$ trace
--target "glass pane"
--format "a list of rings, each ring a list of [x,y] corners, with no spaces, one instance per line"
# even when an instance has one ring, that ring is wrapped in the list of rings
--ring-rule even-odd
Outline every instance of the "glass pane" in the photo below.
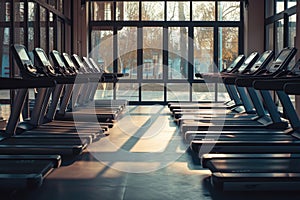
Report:
[[[218,21],[240,21],[240,3],[241,2],[220,1],[222,2],[218,2]]]
[[[117,84],[117,99],[125,99],[129,101],[138,101],[139,99],[139,84],[133,83],[119,83],[121,84]]]
[[[14,10],[15,17],[14,15],[15,19],[13,19],[17,22],[24,21],[24,2],[16,2],[14,3],[15,11]]]
[[[125,77],[127,79],[136,79],[137,77],[137,28],[135,27],[123,27],[118,33],[118,71],[124,73],[128,73],[129,76]]]
[[[36,4],[31,2],[28,2],[28,18],[29,22],[28,25],[28,47],[29,51],[33,49],[35,47],[34,32],[35,34],[34,26],[36,22],[36,18],[37,8]]]
[[[34,49],[35,45],[34,35],[35,31],[34,32],[34,27],[29,27],[28,30],[28,49],[30,50]]]
[[[214,69],[215,66],[214,61],[214,32],[213,27],[195,27],[194,30],[194,72],[196,73],[200,73],[213,72],[217,69]]]
[[[265,17],[269,17],[274,15],[274,0],[265,0],[265,7],[266,5],[265,10]]]
[[[29,2],[28,5],[28,17],[29,21],[36,21],[36,15],[37,11],[36,10],[37,8],[35,3]]]
[[[177,83],[173,83],[175,84],[168,84],[167,87],[167,101],[189,101],[189,94],[190,88],[189,84],[185,83],[187,84]]]
[[[200,1],[202,2],[197,1],[193,1],[192,3],[192,7],[193,17],[192,16],[193,21],[214,21],[215,19],[215,2],[211,1]]]
[[[168,44],[169,50],[168,48],[169,56],[168,64],[169,74],[169,79],[185,79],[187,78],[188,70],[188,29],[185,27],[171,27],[170,26],[168,35],[169,37],[169,46]]]
[[[6,104],[2,104],[1,107],[1,117],[3,117],[5,119],[9,119],[10,114],[11,110],[11,106]],[[0,92],[1,96],[1,99],[10,99],[10,91],[5,91],[1,90]],[[3,131],[5,128],[6,127],[0,127]]]
[[[142,2],[142,20],[148,21],[146,20],[157,21],[163,21],[164,19],[164,5],[165,5],[163,1],[146,1]]]
[[[273,23],[266,26],[266,49],[273,50],[274,48],[274,44],[273,40],[274,36],[274,25]]]
[[[98,88],[96,92],[94,100],[95,98],[95,100],[104,99],[113,99],[113,84],[111,83],[102,83],[104,84],[100,84],[99,83]]]
[[[117,2],[117,12],[116,10],[117,17],[116,15],[117,20],[122,20],[126,21],[135,20],[139,20],[139,2]]]
[[[10,68],[9,61],[9,51],[10,29],[8,28],[0,28],[0,45],[1,43],[0,52],[0,61],[1,69],[0,67],[1,73],[1,77],[9,77],[9,66]]]
[[[47,34],[47,28],[45,28],[49,25],[46,23],[47,19],[47,13],[46,9],[40,6],[40,47],[47,51],[47,39],[48,41]]]
[[[283,38],[284,32],[284,20],[282,20],[284,19],[280,20],[275,23],[276,25],[275,43],[275,52],[276,54],[280,52],[284,46],[284,42]]]
[[[0,22],[10,21],[10,3],[5,3],[5,1],[0,1],[0,10],[5,12],[0,12]]]
[[[153,83],[148,83],[150,84],[145,83],[143,84],[142,85],[142,101],[164,101],[164,86],[163,84]]]
[[[92,21],[110,20],[113,20],[113,2],[92,2],[91,7],[92,8],[91,17]]]
[[[186,1],[187,2],[178,1],[176,2],[167,2],[167,20],[170,21],[189,21],[190,19],[190,3]]]
[[[93,30],[91,36],[92,45],[92,49],[90,53],[91,57],[97,62],[99,66],[103,66],[105,70],[109,72],[113,72],[113,31],[95,30]]]
[[[211,83],[194,83],[192,87],[192,101],[215,101],[215,84]]]
[[[230,99],[230,98],[227,91],[226,90],[225,86],[223,85],[225,84],[218,84],[218,86],[217,84],[218,88],[217,99],[218,97],[217,101],[224,102],[229,101]]]
[[[295,46],[296,30],[296,14],[289,17],[289,45],[290,47],[294,47]]]
[[[59,11],[63,13],[63,2],[64,4],[63,0],[58,0],[58,6],[57,6]]]
[[[236,27],[220,27],[219,30],[219,42],[218,46],[219,52],[219,69],[220,71],[227,68],[238,55],[238,48],[239,50],[238,43],[238,28]]]
[[[288,0],[288,4],[287,7],[289,8],[297,5],[297,1],[295,0]]]
[[[49,12],[49,21],[52,21],[50,22],[54,21],[54,16],[52,12]]]
[[[284,0],[276,0],[276,13],[280,13],[280,12],[284,11]]]
[[[61,51],[62,51],[63,46],[62,42],[63,38],[63,32],[64,32],[63,28],[63,24],[61,20],[59,19],[57,20],[56,31],[56,35],[57,35],[56,39],[57,47],[56,45],[56,50]]]
[[[163,55],[162,57],[163,41],[163,28],[159,27],[144,27],[143,30],[143,78],[146,79],[161,79],[163,78],[162,73],[163,67],[162,63]]]
[[[57,1],[56,3],[57,0],[48,0],[48,3],[51,7],[56,8],[57,4],[56,6]]]
[[[20,28],[14,27],[14,42],[18,44],[18,43],[20,44],[24,44],[24,28]]]
[[[53,46],[55,45],[54,42],[54,28],[53,27],[49,27],[49,51],[50,51],[54,50],[54,48],[57,49]]]

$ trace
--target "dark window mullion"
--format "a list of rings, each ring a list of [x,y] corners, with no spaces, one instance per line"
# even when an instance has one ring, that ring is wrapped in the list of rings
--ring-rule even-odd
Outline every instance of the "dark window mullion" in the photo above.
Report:
[[[288,47],[289,45],[289,16],[286,14],[284,14],[284,20],[283,18],[284,22],[284,27],[283,32],[284,30],[283,35],[283,47]]]
[[[118,44],[118,27],[114,27],[113,30],[113,72],[118,72],[118,47],[119,49]],[[116,83],[113,83],[113,99],[116,99]]]
[[[169,71],[168,66],[168,56],[169,58],[168,51],[169,46],[168,43],[168,31],[169,31],[168,27],[163,27],[163,73],[164,89],[164,102],[168,101],[167,100],[167,89],[168,75]]]
[[[143,77],[143,28],[140,26],[139,25],[137,32],[138,32],[137,37],[137,49],[138,47],[137,54],[137,78],[139,85],[139,102],[143,101],[142,100],[142,85],[141,85]]]

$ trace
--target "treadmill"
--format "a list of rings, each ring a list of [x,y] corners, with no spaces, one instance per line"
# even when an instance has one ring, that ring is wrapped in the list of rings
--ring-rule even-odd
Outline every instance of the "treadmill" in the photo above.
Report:
[[[282,130],[286,129],[288,124],[284,121],[282,121],[281,117],[274,102],[273,101],[269,91],[261,90],[260,92],[263,99],[270,115],[271,121],[265,121],[269,119],[264,118],[260,118],[256,121],[251,124],[236,123],[232,122],[227,123],[226,121],[218,121],[218,119],[215,123],[213,118],[211,123],[199,122],[183,123],[180,127],[181,131],[184,135],[188,131],[206,130],[210,129],[215,130],[231,130],[252,129],[256,129],[265,128]],[[271,64],[267,71],[264,70],[254,76],[245,76],[241,78],[242,82],[248,82],[255,78],[263,79],[268,77],[272,77],[276,75],[285,70],[290,62],[293,58],[297,50],[294,48],[284,48],[279,54],[276,58]],[[238,77],[228,77],[226,78],[236,80]]]
[[[253,110],[251,103],[248,99],[249,98],[245,92],[242,88],[238,88],[239,93],[241,97],[241,101],[245,108],[246,112],[243,113],[229,112],[224,113],[225,108],[223,109],[223,113],[219,114],[205,115],[184,115],[180,118],[175,121],[180,125],[182,120],[189,120],[206,121],[212,118],[216,119],[218,118],[222,118],[222,120],[229,118],[233,120],[236,118],[243,120],[244,119],[248,120],[251,117],[256,117],[258,114],[258,117],[262,117],[266,115],[261,105],[256,105],[254,100],[258,101],[258,98],[254,91],[250,88],[246,88],[247,92],[251,94],[251,98],[255,108],[257,114],[252,114]],[[207,81],[215,82],[220,81],[226,77],[230,76],[248,75],[252,75],[259,70],[265,69],[273,57],[273,51],[265,51],[258,60],[255,58],[257,54],[251,54],[241,66],[233,73],[223,73],[220,77],[220,74],[216,74],[213,76],[208,76]],[[230,84],[224,84],[229,88],[237,88]],[[257,60],[254,64],[252,63]],[[197,111],[194,112],[197,113]]]
[[[0,154],[10,154],[14,155],[27,154],[56,154],[60,155],[64,157],[69,156],[75,156],[80,154],[89,142],[85,139],[80,140],[78,139],[66,139],[48,138],[37,136],[38,137],[27,136],[23,135],[19,137],[15,136],[18,122],[21,112],[24,106],[25,99],[28,94],[28,89],[22,89],[17,92],[13,109],[8,122],[6,131],[1,139],[0,144]],[[25,47],[22,45],[12,45],[12,51],[17,64],[20,68],[21,73],[25,75],[23,77],[26,81],[34,80],[32,81],[36,83],[35,87],[44,87],[38,85],[41,78],[44,81],[53,81],[51,77],[47,77],[38,70],[32,63],[27,52]],[[54,73],[54,69],[49,66],[43,70],[48,70]]]
[[[67,112],[66,107],[67,109],[67,101],[62,101],[64,104],[60,106],[60,108],[55,117],[55,119],[62,120],[74,121],[73,115],[77,115],[75,117],[83,121],[89,120],[96,114],[97,118],[99,122],[114,122],[118,117],[120,113],[120,108],[106,108],[96,107],[92,108],[81,106],[85,104],[84,103],[85,98],[91,90],[92,85],[93,87],[93,82],[97,81],[97,82],[101,80],[102,73],[98,71],[98,77],[94,77],[95,80],[86,84],[75,84],[74,88],[67,88],[72,91],[67,92],[68,96],[72,94],[72,100],[71,104],[72,104],[71,112]],[[92,74],[96,72],[90,70],[92,69],[88,69],[77,55],[73,55],[72,60],[78,68],[84,70],[85,75]],[[67,96],[66,98],[71,98]],[[79,102],[79,104],[76,103]]]
[[[57,113],[57,118],[72,121],[73,117],[69,115],[71,114],[76,115],[76,118],[84,119],[85,118],[88,120],[94,112],[99,122],[109,122],[111,119],[114,120],[117,118],[121,111],[121,106],[115,107],[96,107],[86,106],[88,100],[85,100],[85,98],[90,96],[90,93],[93,93],[92,89],[94,88],[94,85],[98,85],[100,80],[103,75],[103,73],[97,70],[84,66],[86,71],[89,73],[81,74],[88,76],[89,74],[93,76],[92,78],[93,80],[90,79],[88,83],[78,84],[73,85],[65,89],[72,90],[65,93],[66,97],[64,98],[70,99],[67,101],[62,101],[59,111]],[[50,55],[51,55],[52,59],[56,65],[67,67],[71,67],[64,63],[60,53],[56,51],[52,51]],[[67,102],[71,101],[70,100],[73,91],[72,103],[73,105],[71,109],[72,112],[66,112]],[[74,89],[74,87],[79,87],[78,89]],[[77,90],[79,92],[73,92]],[[73,100],[77,98],[77,101]],[[72,62],[71,60],[68,62]],[[73,103],[77,103],[77,105]]]
[[[259,120],[266,120],[270,121],[266,111],[262,103],[259,92],[253,89],[252,84],[245,86],[247,91],[250,95],[249,96],[256,110],[257,115],[247,114],[225,113],[217,115],[217,114],[209,116],[204,116],[200,115],[183,117],[178,120],[178,125],[182,124],[182,121],[187,121],[185,120],[194,121],[207,122],[212,121],[216,122],[220,121],[223,122],[227,120],[240,120],[241,123],[245,123],[248,119]],[[254,76],[259,73],[268,71],[270,61],[273,57],[273,51],[265,51],[260,57],[256,63],[250,68],[243,71],[243,69],[238,69],[239,73],[222,75],[223,81],[228,84],[234,84],[236,79],[239,77],[244,77],[246,78],[250,76]],[[201,131],[193,130],[191,131],[187,131],[184,135],[186,140],[189,141],[193,139],[197,139],[198,137],[197,135],[207,135],[216,131]],[[278,122],[280,121],[278,114],[272,110],[277,110],[274,103],[267,92],[264,92],[264,97],[268,100],[269,104],[269,110],[271,110],[271,116],[276,117]],[[222,130],[222,134],[223,135],[232,135],[232,131]],[[260,131],[260,134],[267,133],[269,132],[264,131]],[[240,133],[241,132],[236,130],[234,134]],[[222,129],[218,129],[219,133]],[[198,136],[201,138],[204,136]],[[281,133],[281,131],[278,132]],[[216,78],[221,79],[216,77]]]
[[[101,82],[104,83],[108,83],[106,82],[113,83],[113,84],[114,89],[116,84],[119,80],[119,78],[129,75],[122,73],[109,73],[104,70],[102,66],[98,66],[96,62],[95,62],[93,58],[88,58],[89,62],[94,68],[98,69],[103,72]],[[96,86],[92,92],[92,94],[90,98],[90,104],[97,106],[95,107],[102,106],[120,106],[124,109],[125,109],[128,103],[128,101],[124,99],[120,99],[114,100],[116,99],[106,100],[102,99],[98,100],[94,100],[95,95],[97,88]]]
[[[30,135],[35,138],[37,135],[49,137],[49,136],[53,137],[55,136],[61,139],[76,139],[80,141],[82,138],[84,143],[87,139],[89,144],[94,141],[98,140],[104,136],[103,124],[99,125],[91,122],[76,122],[76,125],[74,122],[58,121],[53,121],[55,112],[58,104],[59,103],[59,99],[66,84],[73,84],[75,80],[74,74],[70,74],[71,68],[67,68],[60,64],[61,65],[56,65],[55,70],[58,75],[55,79],[57,83],[53,90],[41,89],[37,95],[36,99],[36,103],[34,107],[32,112],[32,116],[30,120],[18,125],[19,132],[26,136]],[[43,50],[39,48],[37,48],[33,51],[36,56],[39,65],[44,67],[50,64]],[[51,104],[49,110],[48,107],[51,92],[52,94],[52,99]],[[60,54],[55,50],[55,56],[60,56]],[[83,81],[87,82],[89,80],[84,77]],[[91,131],[92,128],[95,131]]]
[[[231,91],[235,89],[234,88],[226,87],[226,89],[228,92],[231,99],[232,100],[224,103],[195,103],[173,102],[169,102],[168,105],[170,111],[174,112],[186,109],[210,109],[214,107],[227,108],[233,108],[237,106],[241,105],[241,102],[237,101],[235,95],[234,97]],[[245,57],[244,55],[239,55],[231,64],[228,68],[224,69],[221,73],[230,73],[234,72],[244,63]],[[258,54],[254,52],[253,57],[253,61],[255,56],[257,60],[257,58]],[[206,75],[213,75],[218,74],[220,73],[209,73]],[[197,74],[197,76],[195,77],[203,78],[201,74]]]
[[[300,168],[299,170],[300,159],[299,154],[293,153],[288,153],[286,154],[270,154],[272,155],[257,154],[255,158],[248,155],[241,157],[238,153],[237,155],[231,154],[228,156],[224,155],[224,157],[218,156],[207,159],[204,164],[213,172],[212,174],[211,181],[215,188],[226,191],[245,190],[298,190],[300,181]],[[299,82],[299,74],[298,77],[289,80],[285,79],[276,79],[268,81],[260,81],[256,83],[260,87],[270,87],[270,89],[274,89],[283,95],[280,95],[281,100],[288,97],[287,93],[283,96],[284,91],[290,94],[300,95]],[[288,112],[287,115],[293,120],[294,126],[294,134],[299,134],[299,130],[300,124],[298,116],[295,116],[296,112]],[[275,83],[276,87],[269,84],[271,83]],[[282,88],[278,88],[281,83]],[[300,66],[299,60],[297,65]],[[256,149],[256,146],[252,147]]]
[[[56,114],[57,119],[58,118],[64,115],[66,111],[71,111],[73,106],[74,108],[76,103],[75,97],[73,101],[72,96],[72,95],[74,87],[74,84],[67,84],[66,86],[65,84],[65,89],[63,97],[61,98],[61,102],[58,111],[56,112],[56,105],[52,112],[51,110],[47,115],[47,119],[54,120]],[[76,67],[71,58],[69,54],[65,53],[63,53],[60,58],[61,59],[63,60],[65,66],[74,70],[76,74],[80,76],[86,73],[85,68],[79,69]],[[112,128],[114,123],[110,122],[99,122],[102,128],[103,127]],[[93,98],[94,94],[92,93],[95,93],[97,88],[95,88],[95,91],[91,91],[91,94],[86,97],[90,99],[86,101],[89,101]],[[97,86],[98,84],[98,79],[97,77],[95,81],[94,81]],[[119,105],[124,109],[125,105]],[[77,86],[75,88],[79,89],[81,88]],[[75,91],[75,93],[77,93],[78,94],[79,93]],[[73,96],[77,95],[73,94]],[[56,113],[53,112],[55,111]],[[64,122],[63,118],[62,119]]]
[[[61,157],[58,155],[24,155],[6,155],[2,153],[0,155],[0,185],[1,189],[6,190],[31,189],[35,189],[41,186],[46,176],[52,172],[56,168],[60,167],[61,163]],[[14,89],[25,90],[28,88],[36,87],[36,81],[26,81],[14,78],[4,78],[0,77],[0,89]],[[45,87],[50,87],[55,84],[52,82],[47,82],[39,82],[40,86]],[[0,143],[1,146],[1,140]]]
[[[225,84],[225,87],[231,99],[235,102],[235,106],[225,106],[221,104],[216,104],[219,106],[209,107],[204,107],[202,108],[199,106],[200,109],[173,109],[173,115],[176,119],[187,118],[192,118],[196,115],[208,115],[207,118],[211,115],[224,115],[226,109],[226,113],[241,114],[241,113],[246,114],[255,114],[255,111],[244,88],[237,87],[233,84]],[[249,71],[255,63],[259,56],[257,52],[253,52],[241,65],[231,65],[232,69],[227,72],[217,73],[200,74],[196,74],[197,77],[201,76],[206,82],[219,83],[217,82],[223,83],[222,77],[225,76],[243,74]],[[269,52],[264,52],[263,56],[268,56],[264,61],[264,66],[272,59],[273,55],[273,51],[267,51]],[[212,110],[206,110],[210,108]]]
[[[197,153],[202,146],[203,145],[213,146],[211,152],[220,153],[235,153],[235,149],[238,147],[238,152],[249,153],[257,152],[276,153],[299,152],[298,143],[300,138],[298,132],[300,125],[298,117],[289,96],[283,92],[284,84],[288,82],[295,82],[299,81],[299,71],[300,61],[299,59],[293,68],[281,73],[281,75],[276,78],[270,78],[266,80],[258,80],[254,82],[254,88],[261,90],[274,90],[276,93],[286,113],[287,117],[291,124],[292,130],[286,130],[279,136],[280,132],[275,133],[271,130],[262,134],[260,131],[256,132],[255,130],[243,131],[240,134],[238,131],[234,131],[230,134],[226,135],[221,132],[219,133],[211,134],[203,133],[191,141],[191,146]],[[222,159],[222,156],[218,155],[217,156],[213,155],[212,157]],[[202,160],[211,159],[210,155]],[[238,155],[233,155],[233,158],[237,158]],[[251,148],[251,145],[255,146],[255,149]],[[272,145],[277,146],[273,149]],[[206,140],[210,138],[210,141]],[[228,158],[231,156],[225,156]]]

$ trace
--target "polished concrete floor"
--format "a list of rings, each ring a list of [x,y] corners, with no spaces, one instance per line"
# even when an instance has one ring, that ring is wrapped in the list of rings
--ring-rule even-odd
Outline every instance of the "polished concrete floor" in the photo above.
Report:
[[[78,160],[70,165],[61,167],[49,175],[40,189],[32,191],[21,191],[5,196],[0,196],[0,199],[57,200],[137,200],[154,200],[195,199],[199,200],[218,199],[300,199],[299,193],[285,193],[269,192],[261,193],[257,192],[225,193],[215,191],[210,185],[209,180],[210,171],[202,169],[194,155],[188,149],[188,145],[183,142],[173,121],[167,108],[160,106],[129,106],[114,128],[109,131],[110,135],[90,146]]]

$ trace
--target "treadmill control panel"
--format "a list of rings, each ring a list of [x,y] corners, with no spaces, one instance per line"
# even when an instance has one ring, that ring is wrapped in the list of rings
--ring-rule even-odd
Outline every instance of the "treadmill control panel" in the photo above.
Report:
[[[268,72],[272,74],[276,73],[282,70],[286,70],[289,63],[293,58],[295,55],[297,51],[295,48],[288,48],[289,47],[282,49],[282,50],[276,58],[271,64],[269,68],[268,67]]]
[[[35,48],[33,51],[34,54],[38,63],[41,72],[42,71],[45,75],[50,76],[57,76],[55,70],[48,59],[46,54],[43,49],[39,48]]]
[[[84,73],[89,73],[89,72],[86,68],[84,64],[79,56],[75,54],[73,54],[72,57],[71,56],[73,62],[74,62],[78,69],[79,70]]]
[[[74,75],[74,72],[69,69],[65,64],[61,57],[61,55],[58,51],[54,50],[50,52],[50,54],[54,63],[56,67],[56,72],[61,74],[65,76]]]
[[[245,56],[243,55],[239,55],[231,64],[231,65],[227,68],[222,72],[231,73],[237,70],[243,63],[245,59]]]
[[[76,74],[78,73],[78,70],[72,60],[69,54],[65,53],[63,53],[62,56],[62,58],[68,68]]]
[[[257,60],[259,56],[260,55],[256,52],[254,52],[250,54],[244,62],[241,67],[239,67],[237,71],[239,72],[237,73],[242,73],[244,71],[248,68],[253,66],[253,65]]]
[[[43,74],[39,72],[38,68],[34,66],[26,49],[25,46],[16,44],[11,46],[11,49],[13,53],[15,59],[20,70],[22,74],[22,76],[32,77],[36,77],[43,76]]]
[[[260,70],[264,69],[270,62],[273,58],[274,56],[274,52],[271,50],[267,51],[265,51],[255,63],[249,70],[250,71],[246,71],[243,73],[249,74],[253,74],[259,71]]]

